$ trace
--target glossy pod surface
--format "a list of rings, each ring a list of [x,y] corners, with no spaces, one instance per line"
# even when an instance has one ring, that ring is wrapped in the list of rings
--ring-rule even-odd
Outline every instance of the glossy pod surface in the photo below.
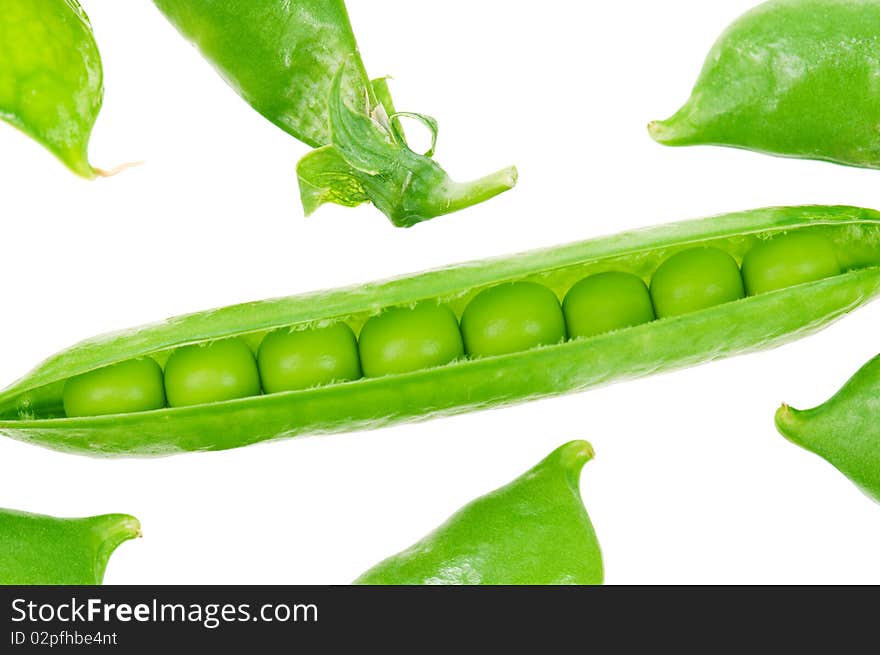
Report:
[[[109,558],[121,543],[140,536],[140,523],[133,517],[120,514],[105,515],[87,518],[65,519],[0,509],[0,585],[101,585]]]
[[[880,11],[879,0],[773,0],[756,7],[732,24],[712,47],[689,101],[671,118],[650,124],[652,138],[665,145],[724,145],[784,156],[824,160],[855,166],[880,169],[880,86],[876,83],[880,72],[880,45],[877,40]]]
[[[880,213],[847,207],[794,207],[757,210],[653,228],[515,256],[458,266],[378,284],[247,304],[193,314],[143,328],[92,339],[54,356],[0,394],[0,431],[10,436],[56,449],[100,455],[165,455],[180,452],[231,448],[269,439],[356,430],[504,405],[573,391],[781,344],[817,330],[880,294]],[[236,337],[256,352],[266,335],[278,329],[301,329],[343,321],[357,334],[369,320],[390,310],[428,302],[445,305],[459,318],[480,293],[503,284],[526,282],[542,285],[561,299],[580,281],[600,272],[623,271],[647,282],[663,263],[683,251],[709,247],[722,250],[739,263],[748,252],[768,241],[806,233],[820,236],[832,245],[842,273],[834,276],[587,338],[575,338],[504,355],[460,359],[422,370],[206,404],[108,416],[65,418],[61,398],[66,379],[124,361],[148,355],[164,366],[172,353],[184,347]]]
[[[154,0],[155,4],[181,33],[195,44],[236,92],[265,117],[298,139],[316,148],[331,142],[328,108],[334,76],[348,61],[354,64],[351,76],[345,80],[344,97],[351,102],[361,90],[369,84],[343,0],[298,0],[294,3],[259,0],[244,3],[225,0]]]
[[[0,117],[12,124],[42,144],[75,173],[86,178],[95,177],[96,172],[88,162],[89,139],[103,101],[103,74],[101,60],[88,19],[76,0],[4,0],[0,8]]]
[[[776,424],[781,433],[792,442],[825,459],[861,488],[866,494],[880,503],[880,356],[866,365],[833,397],[821,406],[809,410],[801,411],[785,405],[776,414]]]
[[[354,584],[375,585],[596,585],[603,583],[603,564],[598,540],[581,498],[579,483],[582,468],[593,456],[593,449],[586,441],[575,441],[561,447],[532,469],[513,482],[468,504],[436,530],[406,550],[382,562],[359,577]]]

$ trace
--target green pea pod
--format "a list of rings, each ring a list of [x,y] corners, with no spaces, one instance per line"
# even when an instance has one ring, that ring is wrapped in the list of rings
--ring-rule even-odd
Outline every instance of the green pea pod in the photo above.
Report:
[[[466,505],[436,530],[406,550],[382,562],[359,577],[354,584],[369,585],[596,585],[603,583],[603,567],[600,547],[580,494],[579,479],[584,464],[593,458],[593,449],[588,442],[576,441],[561,447],[532,469],[511,483]]]
[[[140,524],[134,517],[118,514],[72,519],[64,519],[0,509],[0,585],[98,585],[102,582],[108,561],[118,546],[126,541],[140,536]]]
[[[287,2],[272,0],[252,0],[248,2],[229,0],[154,0],[157,7],[184,37],[195,44],[233,89],[256,110],[283,130],[312,147],[320,147],[331,142],[328,118],[328,104],[335,75],[349,61],[354,73],[343,81],[346,101],[353,102],[364,89],[374,95],[361,59],[343,0],[298,0]]]
[[[181,452],[226,449],[272,439],[375,428],[404,421],[449,415],[557,395],[779,345],[817,331],[880,294],[880,213],[859,208],[814,206],[764,209],[651,228],[515,256],[462,265],[382,283],[239,305],[185,316],[154,325],[88,340],[52,357],[0,394],[0,433],[59,450],[102,455],[165,455]],[[370,318],[388,309],[425,302],[446,304],[459,318],[474,297],[499,284],[520,281],[539,283],[561,298],[576,282],[591,274],[621,270],[646,280],[672,255],[698,246],[722,249],[738,262],[755,246],[781,234],[810,234],[829,242],[840,265],[839,274],[595,336],[542,345],[523,351],[456,360],[425,369],[204,404],[98,416],[65,416],[62,395],[67,379],[130,360],[148,356],[164,367],[171,353],[185,346],[238,337],[255,351],[270,331],[345,322],[356,335]]]
[[[41,143],[74,172],[86,178],[94,178],[99,172],[88,163],[89,139],[103,100],[103,75],[100,57],[88,19],[76,0],[5,0],[0,13],[0,117]]]
[[[342,0],[298,0],[294,2],[255,0],[245,3],[228,0],[155,0],[155,4],[187,39],[193,42],[239,94],[271,122],[315,149],[298,164],[297,173],[305,213],[309,215],[326,202],[352,207],[370,201],[397,226],[404,227],[477,204],[513,187],[516,182],[516,169],[510,168],[471,183],[455,183],[432,159],[433,150],[421,156],[408,148],[385,79],[369,80]],[[436,121],[427,117],[425,121],[436,137]]]
[[[650,123],[650,133],[655,140],[668,146],[717,145],[737,147],[783,156],[821,160],[868,168],[880,168],[880,96],[877,33],[880,22],[880,3],[876,0],[773,0],[756,7],[731,25],[714,45],[688,102],[671,119]]]
[[[781,433],[792,442],[824,458],[858,486],[875,501],[880,502],[880,356],[867,364],[834,396],[821,406],[802,412],[785,405],[776,413],[776,424]]]

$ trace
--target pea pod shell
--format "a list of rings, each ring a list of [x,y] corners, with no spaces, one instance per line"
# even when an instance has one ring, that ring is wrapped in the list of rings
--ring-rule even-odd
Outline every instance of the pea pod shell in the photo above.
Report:
[[[0,117],[21,130],[46,147],[74,172],[83,177],[92,178],[97,174],[88,161],[88,142],[103,101],[103,75],[100,57],[88,19],[76,0],[5,0],[0,11]]]
[[[183,36],[196,45],[234,90],[262,115],[285,131],[314,148],[331,143],[328,103],[334,78],[344,65],[349,64],[355,74],[345,78],[345,99],[351,102],[364,101],[359,95],[364,88],[373,96],[372,87],[366,75],[344,2],[340,0],[298,0],[287,2],[272,0],[251,0],[244,2],[229,0],[154,0],[156,5]]]
[[[114,514],[86,518],[65,519],[0,509],[0,585],[101,585],[109,559],[119,545],[140,535],[140,524],[133,516]]]
[[[650,123],[650,134],[660,143],[672,146],[695,145],[724,145],[784,156],[822,160],[868,168],[880,168],[880,84],[880,46],[876,40],[880,18],[880,3],[876,0],[773,0],[756,7],[732,24],[713,46],[689,100],[671,119]]]
[[[52,357],[0,394],[0,431],[12,437],[59,450],[100,455],[166,455],[181,452],[226,449],[271,439],[358,430],[512,404],[692,365],[740,353],[772,347],[815,332],[880,294],[880,213],[858,208],[820,206],[764,209],[663,226],[505,258],[472,263],[377,284],[246,304],[193,314],[151,326],[92,339]],[[176,347],[240,334],[255,347],[262,335],[275,328],[345,318],[356,331],[369,316],[389,307],[436,298],[459,312],[478,291],[494,284],[523,279],[544,283],[559,295],[587,274],[621,267],[646,277],[669,255],[698,244],[722,245],[740,259],[750,246],[771,235],[801,229],[822,231],[840,242],[843,267],[855,269],[835,277],[600,336],[498,357],[460,361],[435,369],[198,406],[89,418],[61,418],[60,395],[64,379],[120,361],[148,355],[165,356]]]
[[[827,460],[875,501],[880,502],[880,356],[865,365],[836,395],[820,406],[803,412],[785,405],[776,413],[776,424],[779,430],[787,439]]]
[[[359,577],[355,584],[370,585],[594,585],[603,583],[603,566],[600,547],[580,494],[579,479],[583,465],[593,457],[593,449],[586,441],[575,441],[561,447],[532,469],[513,482],[468,504],[436,530],[406,550],[382,562]]]

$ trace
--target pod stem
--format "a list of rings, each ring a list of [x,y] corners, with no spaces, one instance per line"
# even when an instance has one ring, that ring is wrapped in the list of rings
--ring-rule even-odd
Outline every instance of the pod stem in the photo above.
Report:
[[[373,105],[366,95],[363,99],[363,106],[352,108],[346,104],[342,91],[343,66],[335,77],[329,107],[332,143],[309,153],[298,164],[297,173],[304,210],[307,216],[327,202],[351,207],[369,202],[382,212],[398,227],[409,227],[423,221],[478,204],[510,189],[517,183],[517,170],[512,167],[503,169],[485,177],[465,183],[456,182],[432,159],[438,131],[437,121],[429,116],[408,112],[395,112],[384,82],[372,87],[379,90],[380,105]],[[417,119],[432,132],[432,147],[422,155],[410,149],[398,121],[403,116]]]
[[[437,194],[438,198],[434,199],[433,206],[439,213],[451,213],[483,202],[511,189],[516,185],[518,178],[518,172],[516,167],[508,167],[478,179],[463,183],[451,182]]]

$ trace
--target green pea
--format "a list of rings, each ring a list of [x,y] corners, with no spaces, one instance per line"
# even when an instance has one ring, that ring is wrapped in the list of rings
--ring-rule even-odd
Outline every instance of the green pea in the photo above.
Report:
[[[468,305],[462,316],[462,329],[466,350],[471,357],[494,356],[524,351],[542,345],[556,344],[566,339],[565,322],[559,300],[551,290],[539,284],[528,282],[518,282],[500,285],[480,292]]]
[[[168,359],[165,369],[165,385],[168,402],[171,407],[177,407],[211,403],[257,395],[261,392],[259,375],[255,359],[249,347],[237,337],[205,344],[197,344],[177,349]]]
[[[456,316],[448,306],[425,302],[410,308],[393,308],[369,319],[362,328],[359,339],[359,348],[364,376],[373,377],[404,373],[441,366],[462,357],[464,353],[461,336]]]
[[[818,235],[807,233],[793,233],[758,244],[747,253],[743,261],[742,273],[748,295],[756,295],[790,287],[839,275],[842,271],[832,244],[828,239]]]
[[[356,337],[347,323],[339,322],[327,327],[301,330],[280,329],[270,333],[263,339],[258,352],[258,366],[263,388],[266,393],[273,393],[310,388],[337,382],[353,380],[361,377],[361,371]]]
[[[94,416],[138,412],[159,409],[165,407],[165,395],[162,370],[156,361],[148,357],[126,361],[89,372],[70,379],[65,383],[62,394],[63,404],[67,417]]]
[[[569,338],[589,337],[631,327],[652,321],[655,317],[652,301],[647,287],[642,279],[635,275],[623,272],[607,272],[588,277],[575,284],[569,291],[563,303],[563,309]]]
[[[743,298],[745,294],[741,273],[734,258],[722,250],[709,247],[701,247],[683,251],[667,259],[656,271],[651,282],[651,294],[657,317],[662,318],[686,314]]]

